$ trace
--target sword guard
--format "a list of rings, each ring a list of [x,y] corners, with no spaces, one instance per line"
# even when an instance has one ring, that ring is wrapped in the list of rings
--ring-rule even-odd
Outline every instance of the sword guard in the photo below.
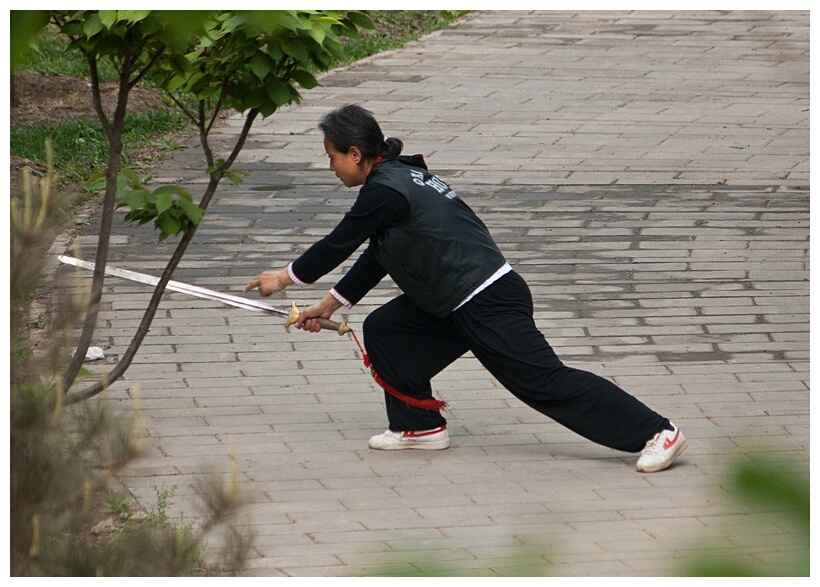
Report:
[[[323,318],[316,318],[322,329],[332,330],[337,332],[341,336],[351,331],[351,330],[344,321],[339,323]],[[300,312],[296,305],[296,301],[293,301],[284,327],[289,331],[289,326],[295,323],[299,316]]]

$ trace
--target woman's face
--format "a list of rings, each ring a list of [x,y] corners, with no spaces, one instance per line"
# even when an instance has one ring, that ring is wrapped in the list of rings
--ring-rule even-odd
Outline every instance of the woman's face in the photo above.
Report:
[[[348,153],[342,153],[336,150],[330,139],[324,138],[324,146],[330,161],[329,167],[342,182],[347,187],[355,187],[364,183],[370,170],[371,166],[366,164],[358,147],[351,147]]]

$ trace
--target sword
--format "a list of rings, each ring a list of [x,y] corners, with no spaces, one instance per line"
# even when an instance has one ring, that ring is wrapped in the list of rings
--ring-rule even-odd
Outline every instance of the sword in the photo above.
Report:
[[[276,314],[288,317],[284,327],[289,331],[289,326],[295,323],[300,313],[295,301],[292,304],[290,310],[279,309],[265,303],[176,281],[169,280],[166,286],[167,290],[186,294],[196,297],[217,301],[227,305],[249,310]],[[109,275],[153,286],[157,285],[161,279],[151,275],[114,267],[106,266],[104,272]],[[336,322],[323,318],[316,318],[322,329],[335,330],[340,336],[352,331],[345,322]],[[60,262],[93,271],[95,267],[95,263],[62,255],[58,257]]]

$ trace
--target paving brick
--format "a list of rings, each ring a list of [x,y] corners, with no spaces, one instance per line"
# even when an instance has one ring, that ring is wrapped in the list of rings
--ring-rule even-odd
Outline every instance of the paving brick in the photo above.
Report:
[[[237,165],[253,173],[243,186],[221,186],[175,279],[236,294],[261,269],[284,265],[333,228],[356,198],[328,172],[316,123],[333,106],[356,100],[375,112],[387,133],[403,138],[408,152],[425,152],[428,163],[482,216],[517,271],[531,284],[537,323],[565,362],[609,377],[680,425],[691,443],[675,467],[659,475],[636,474],[635,456],[593,445],[514,399],[469,354],[433,379],[435,392],[447,401],[452,448],[441,453],[380,453],[367,449],[367,438],[384,430],[383,393],[372,381],[351,338],[284,331],[278,319],[168,293],[133,366],[108,392],[109,404],[130,413],[139,394],[150,434],[144,454],[117,477],[149,509],[159,487],[177,486],[170,509],[197,520],[196,471],[211,464],[226,472],[236,458],[256,539],[245,576],[308,576],[415,575],[431,560],[442,576],[665,576],[678,573],[693,558],[728,551],[740,561],[782,568],[782,553],[796,545],[771,519],[749,520],[724,488],[727,465],[737,459],[778,464],[809,461],[809,20],[807,12],[555,12],[491,11],[471,15],[455,26],[393,51],[320,76],[323,84],[256,125]],[[109,278],[95,338],[107,353],[97,370],[110,369],[129,343],[151,293],[147,287]],[[120,228],[110,244],[120,266],[159,275],[169,252],[144,227]],[[190,171],[201,168],[194,140],[190,148],[174,152],[154,170],[156,180],[181,181],[196,193],[205,184]],[[313,285],[275,297],[273,305],[306,304],[321,297],[350,266],[349,261]],[[369,312],[398,293],[387,279],[344,316],[357,330]],[[216,142],[228,144],[239,130],[241,116],[220,120]],[[95,227],[75,240],[93,251]]]

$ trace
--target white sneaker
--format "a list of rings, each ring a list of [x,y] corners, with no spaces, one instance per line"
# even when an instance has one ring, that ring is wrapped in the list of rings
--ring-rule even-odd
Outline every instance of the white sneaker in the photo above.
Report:
[[[388,430],[382,434],[371,437],[369,441],[369,447],[378,450],[401,450],[406,449],[439,450],[449,448],[449,436],[445,425],[431,430],[395,432]]]
[[[655,472],[663,470],[670,466],[675,459],[682,453],[687,446],[687,441],[676,425],[672,424],[674,430],[668,430],[664,429],[647,442],[637,463],[637,470],[641,472]]]

